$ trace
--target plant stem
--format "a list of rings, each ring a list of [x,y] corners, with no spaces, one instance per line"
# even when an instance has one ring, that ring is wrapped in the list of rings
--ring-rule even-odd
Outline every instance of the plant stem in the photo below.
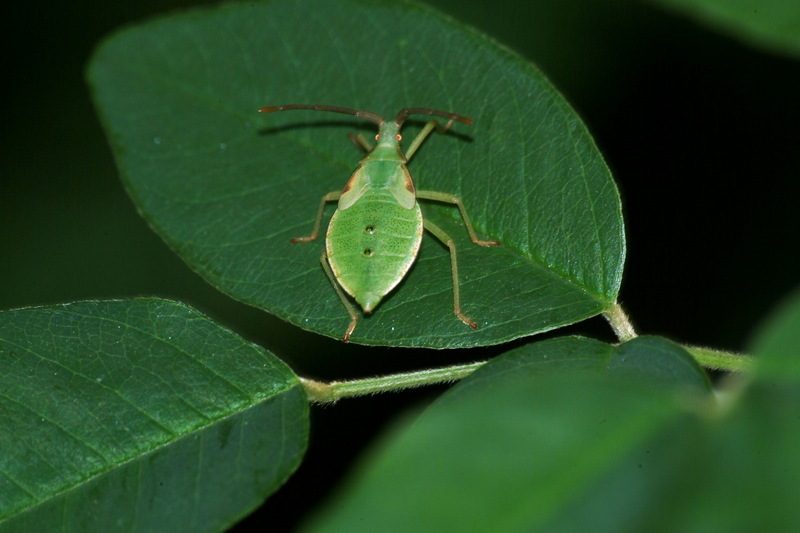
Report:
[[[301,378],[301,382],[311,403],[332,403],[342,398],[352,397],[417,387],[425,385],[452,382],[463,378],[470,374],[486,362],[477,362],[462,365],[397,374],[385,376],[340,382],[335,381],[327,383]]]
[[[326,383],[305,378],[300,378],[310,403],[326,404],[335,402],[343,398],[360,396],[384,392],[395,391],[427,385],[457,381],[469,375],[486,363],[484,361],[460,365],[347,381],[334,381]],[[753,362],[749,356],[707,348],[683,345],[683,347],[703,366],[711,369],[740,372],[750,369]],[[620,341],[624,342],[638,337],[628,317],[619,304],[615,305],[603,313]]]
[[[625,342],[637,337],[637,335],[629,318],[622,308],[620,304],[616,303],[611,308],[603,312],[603,315],[607,320],[614,331],[617,337],[620,342]]]
[[[752,358],[746,355],[702,347],[682,345],[702,367],[711,369],[735,372],[742,372],[750,369],[753,362]],[[638,336],[633,327],[627,315],[619,304],[615,303],[613,307],[602,313],[611,326],[620,342],[626,342]]]
[[[753,361],[752,357],[746,355],[702,347],[682,345],[698,362],[698,363],[704,367],[716,370],[721,370],[735,372],[742,372],[751,369],[753,365]]]

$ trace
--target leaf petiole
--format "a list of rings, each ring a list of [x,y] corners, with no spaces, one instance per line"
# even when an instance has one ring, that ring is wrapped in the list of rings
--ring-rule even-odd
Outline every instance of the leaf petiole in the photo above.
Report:
[[[395,391],[427,385],[446,383],[459,380],[467,376],[483,365],[485,361],[466,364],[376,377],[345,381],[321,382],[301,377],[301,382],[306,392],[309,402],[322,404],[333,403],[343,398],[360,396],[391,391]]]

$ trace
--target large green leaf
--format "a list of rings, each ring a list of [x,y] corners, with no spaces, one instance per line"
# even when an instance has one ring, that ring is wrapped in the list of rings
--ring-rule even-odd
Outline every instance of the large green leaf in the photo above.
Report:
[[[219,531],[251,510],[280,486],[299,464],[307,441],[307,401],[296,376],[279,360],[182,304],[163,300],[144,299],[83,303],[0,312],[0,532],[93,531]]]
[[[660,447],[654,439],[666,427],[677,426],[682,413],[675,391],[691,396],[707,397],[710,386],[702,370],[684,350],[660,338],[636,339],[617,348],[597,341],[578,338],[560,338],[526,346],[498,357],[448,392],[365,466],[361,475],[339,500],[334,501],[311,531],[457,531],[461,532],[562,531],[620,531],[645,510],[630,506],[638,495],[618,492],[623,487],[655,491],[653,473],[670,474],[671,461],[662,464],[663,457],[645,453],[655,449],[676,453],[682,446]],[[588,492],[594,493],[593,505],[578,507],[575,503]],[[616,469],[613,492],[601,484]],[[651,365],[640,365],[640,357]]]
[[[756,45],[777,52],[800,57],[800,4],[795,0],[650,0],[686,13],[708,24]]]
[[[420,256],[405,282],[356,328],[352,341],[368,344],[450,347],[497,343],[572,323],[606,310],[617,296],[624,257],[624,238],[619,196],[606,166],[582,122],[536,68],[485,37],[437,13],[413,4],[392,2],[277,0],[192,11],[121,31],[102,44],[93,57],[88,76],[125,184],[144,217],[188,264],[224,292],[309,330],[341,338],[349,319],[318,262],[322,242],[290,245],[290,238],[310,234],[320,197],[343,186],[360,156],[345,134],[355,131],[371,132],[372,127],[347,116],[297,111],[265,116],[255,112],[260,106],[290,103],[321,103],[368,109],[391,118],[401,107],[420,106],[451,110],[474,118],[474,127],[458,124],[452,134],[431,136],[409,165],[417,187],[460,195],[479,233],[502,242],[500,249],[471,245],[455,207],[423,205],[425,215],[448,232],[458,244],[463,310],[481,326],[473,332],[453,315],[450,271],[446,248],[426,237]],[[406,128],[406,143],[421,126],[417,121]]]

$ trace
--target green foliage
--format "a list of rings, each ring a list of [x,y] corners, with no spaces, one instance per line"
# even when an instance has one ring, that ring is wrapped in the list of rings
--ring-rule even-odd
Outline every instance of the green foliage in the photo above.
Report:
[[[404,283],[356,328],[353,342],[398,346],[458,347],[494,344],[573,323],[603,311],[617,299],[624,257],[624,239],[619,196],[608,170],[582,122],[536,68],[504,48],[438,14],[412,4],[279,1],[234,5],[168,17],[115,34],[96,51],[88,75],[126,186],[146,220],[191,267],[225,293],[307,329],[340,339],[349,320],[317,261],[323,243],[291,245],[289,239],[310,233],[319,200],[324,193],[342,188],[360,156],[345,135],[352,131],[371,131],[371,126],[343,117],[297,112],[258,117],[259,106],[292,103],[322,103],[367,109],[391,118],[402,107],[421,106],[448,110],[472,117],[474,126],[457,125],[451,135],[430,137],[409,166],[417,187],[460,195],[479,233],[502,243],[502,248],[485,249],[471,244],[454,206],[425,205],[425,215],[456,239],[459,251],[463,311],[481,325],[475,333],[453,316],[450,271],[446,248],[426,238],[419,259]],[[405,139],[412,139],[415,128],[410,123]],[[326,46],[308,46],[324,36]]]
[[[362,474],[342,498],[332,502],[324,519],[310,531],[600,531],[617,531],[634,517],[640,518],[645,509],[625,510],[620,495],[604,489],[601,480],[616,468],[620,472],[615,482],[628,490],[640,482],[661,483],[660,476],[676,474],[665,470],[657,455],[646,456],[659,434],[678,423],[683,411],[673,390],[707,399],[710,388],[706,376],[686,352],[662,339],[640,338],[616,348],[594,340],[568,337],[527,345],[498,357],[448,391],[409,428],[403,428],[386,440],[388,446],[361,467]],[[596,501],[587,503],[579,498],[588,488]],[[602,509],[601,516],[586,514],[588,510]],[[639,356],[655,364],[640,366]]]
[[[219,531],[253,509],[297,468],[306,447],[308,415],[307,401],[296,376],[279,360],[184,305],[164,300],[134,300],[79,303],[0,312],[0,528],[2,532],[39,531]]]
[[[781,380],[800,379],[800,357],[798,353],[800,346],[800,292],[796,291],[793,296],[787,299],[779,308],[761,327],[752,347],[753,352],[764,356],[759,367],[759,374],[765,377]]]
[[[660,519],[664,531],[702,532],[707,531],[800,531],[800,509],[797,505],[798,483],[800,479],[800,456],[797,445],[800,440],[800,418],[797,413],[800,402],[800,375],[797,371],[800,354],[800,296],[796,295],[773,314],[752,343],[752,351],[759,359],[753,382],[733,384],[722,399],[720,412],[709,420],[697,433],[681,435],[683,439],[694,441],[693,452],[678,463],[684,475],[679,478],[664,499],[654,522]]]
[[[800,380],[796,374],[780,380],[760,374],[749,384],[732,387],[725,402],[718,403],[703,372],[685,351],[664,339],[641,337],[615,348],[589,339],[563,338],[527,345],[498,357],[448,391],[410,426],[396,429],[360,468],[342,496],[333,501],[309,530],[316,532],[357,531],[609,531],[796,531],[800,526],[800,510],[795,503],[800,475],[800,420],[797,416]],[[798,360],[800,297],[784,315],[775,318],[781,325],[760,342],[769,345],[788,335],[793,336],[792,360]],[[764,366],[779,362],[779,358],[764,352]]]
[[[476,121],[428,139],[409,167],[418,187],[460,195],[480,235],[503,243],[497,250],[471,246],[455,207],[425,204],[423,213],[457,239],[464,311],[482,326],[474,333],[453,316],[448,251],[429,238],[407,280],[355,331],[354,342],[383,346],[454,348],[495,344],[570,324],[612,308],[620,288],[625,245],[619,193],[582,121],[536,68],[494,41],[436,12],[407,2],[273,0],[184,12],[121,30],[99,46],[88,68],[89,83],[126,187],[144,218],[186,263],[224,293],[308,330],[339,339],[349,319],[317,262],[322,243],[290,245],[290,238],[309,233],[321,195],[341,188],[360,156],[345,136],[351,132],[372,133],[372,126],[347,117],[298,112],[259,117],[261,105],[319,103],[368,109],[388,117],[405,106],[428,106],[465,114]],[[485,364],[415,417],[395,423],[336,496],[305,524],[308,531],[800,531],[800,453],[800,293],[763,324],[752,344],[755,369],[712,385],[696,361],[731,369],[739,356],[711,348],[685,349],[661,337],[638,337],[617,346],[577,336],[522,344]],[[481,362],[336,385],[299,379],[280,359],[183,304],[161,299],[130,299],[22,309],[0,313],[0,531],[222,531],[244,516],[280,487],[299,465],[308,443],[308,397],[325,399],[461,377]],[[797,54],[797,8],[778,2],[762,3],[732,2],[661,0],[777,51]],[[547,21],[582,19],[583,35],[551,54],[568,62],[592,43],[608,43],[609,34],[588,35],[601,8],[576,1],[559,11],[560,1],[524,7],[554,12],[533,23],[551,41],[563,28]],[[406,144],[422,126],[416,120],[405,131]]]
[[[708,24],[761,47],[785,54],[800,57],[800,9],[796,0],[650,0],[686,13]]]

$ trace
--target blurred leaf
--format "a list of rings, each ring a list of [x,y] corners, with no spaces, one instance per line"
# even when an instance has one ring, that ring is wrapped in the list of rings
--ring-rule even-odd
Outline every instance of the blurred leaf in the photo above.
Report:
[[[800,531],[800,507],[797,502],[800,488],[800,371],[800,293],[795,293],[765,323],[753,342],[751,350],[757,361],[755,380],[738,394],[733,393],[718,423],[707,425],[701,433],[683,437],[698,441],[698,450],[684,465],[685,474],[681,477],[659,513],[652,517],[653,524],[659,524],[662,531],[703,532]]]
[[[656,471],[672,477],[669,467],[665,472],[658,456],[647,453],[658,435],[680,419],[682,412],[673,389],[698,391],[706,397],[710,387],[704,373],[684,350],[661,338],[636,339],[617,348],[597,341],[578,338],[562,338],[524,346],[495,359],[447,393],[366,464],[361,474],[339,500],[334,501],[312,531],[477,531],[616,531],[641,517],[642,509],[630,509],[623,500],[637,495],[597,490],[595,483],[610,471],[618,471],[614,484],[646,493],[645,487],[662,480],[651,477]],[[590,489],[603,504],[594,503],[590,515],[573,506],[578,496]],[[637,357],[654,364],[649,369],[640,364]]]
[[[685,13],[699,20],[722,30],[756,46],[787,55],[800,56],[800,4],[795,0],[654,0],[665,6]]]
[[[640,336],[616,347],[607,367],[607,371],[610,376],[619,376],[632,379],[644,380],[677,388],[688,387],[709,392],[711,385],[707,376],[695,358],[682,347],[662,338],[653,336]]]
[[[318,262],[322,242],[290,245],[290,238],[310,233],[320,197],[343,186],[360,156],[345,135],[353,131],[371,132],[373,127],[342,115],[300,112],[258,116],[258,107],[289,103],[322,103],[367,109],[391,117],[402,107],[423,106],[459,112],[475,119],[475,126],[457,125],[449,135],[430,137],[409,166],[419,188],[460,195],[479,233],[502,242],[502,248],[481,248],[470,243],[455,207],[424,204],[425,215],[446,230],[458,244],[463,311],[481,326],[473,332],[453,316],[450,271],[446,248],[429,237],[406,281],[356,328],[352,341],[368,344],[445,347],[493,344],[573,323],[605,310],[617,297],[625,251],[619,196],[607,168],[584,125],[537,69],[495,42],[427,8],[399,2],[325,2],[278,0],[191,11],[118,32],[97,49],[87,73],[126,186],[146,220],[190,266],[223,292],[309,330],[340,338],[349,321]],[[405,129],[406,143],[421,128],[418,120]]]
[[[758,373],[764,377],[789,379],[793,382],[800,382],[800,291],[796,291],[761,325],[750,352],[759,356],[758,365]]]
[[[281,485],[300,463],[307,441],[307,403],[296,376],[278,359],[180,303],[153,299],[91,302],[0,312],[0,531],[220,531],[254,508]]]

